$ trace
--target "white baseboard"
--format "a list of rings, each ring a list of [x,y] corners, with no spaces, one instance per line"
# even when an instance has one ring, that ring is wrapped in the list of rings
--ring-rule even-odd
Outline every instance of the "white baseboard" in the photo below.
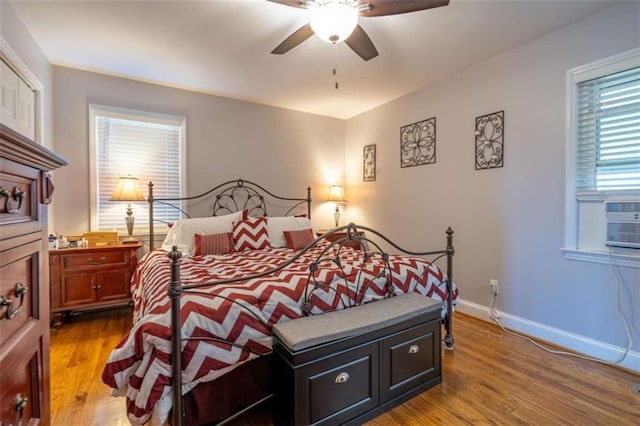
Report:
[[[624,353],[625,349],[563,330],[551,327],[499,311],[497,311],[503,325],[508,329],[522,333],[532,337],[546,341],[592,357],[604,360],[616,360]],[[481,319],[491,321],[488,307],[460,299],[456,311]],[[636,372],[640,373],[640,352],[629,351],[626,357],[619,365]],[[454,336],[455,334],[455,321],[454,323]]]

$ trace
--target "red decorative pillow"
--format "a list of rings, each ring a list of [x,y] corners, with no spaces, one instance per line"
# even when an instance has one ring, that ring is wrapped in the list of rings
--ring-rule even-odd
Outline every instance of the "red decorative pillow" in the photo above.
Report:
[[[313,233],[311,229],[305,229],[301,230],[283,231],[284,236],[286,241],[287,248],[297,250],[301,249],[305,247],[309,244],[314,241]]]
[[[234,246],[231,232],[227,232],[225,233],[220,233],[207,235],[195,234],[195,246],[193,254],[194,256],[213,255],[220,255],[229,253],[234,250]]]
[[[236,222],[233,227],[233,234],[234,248],[236,251],[259,250],[271,247],[270,244],[267,228],[267,219],[264,217],[250,218]]]

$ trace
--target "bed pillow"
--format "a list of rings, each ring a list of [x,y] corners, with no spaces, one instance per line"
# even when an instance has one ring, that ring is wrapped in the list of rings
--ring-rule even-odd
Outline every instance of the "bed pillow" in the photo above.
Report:
[[[194,256],[215,255],[223,255],[234,251],[234,246],[231,232],[227,232],[223,233],[211,234],[207,235],[195,234],[195,245],[193,254]]]
[[[286,241],[286,246],[290,249],[299,250],[305,247],[314,241],[313,231],[310,228],[308,229],[293,231],[283,231],[284,237]]]
[[[162,249],[170,252],[173,246],[177,246],[183,255],[191,255],[195,247],[195,234],[208,235],[228,232],[232,232],[234,222],[243,218],[243,210],[229,215],[207,217],[201,218],[185,219],[177,221],[170,229],[162,244]]]
[[[271,247],[267,230],[267,219],[263,217],[253,218],[250,217],[245,220],[238,220],[233,226],[233,238],[235,251],[259,250]]]
[[[284,217],[267,217],[267,224],[269,239],[272,247],[277,248],[283,248],[288,246],[284,236],[284,231],[296,231],[308,229],[312,229],[312,224],[308,217],[301,217],[288,216]]]

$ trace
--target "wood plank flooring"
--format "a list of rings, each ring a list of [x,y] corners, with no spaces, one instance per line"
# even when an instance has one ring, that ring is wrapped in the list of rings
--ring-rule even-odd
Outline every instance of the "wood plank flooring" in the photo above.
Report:
[[[640,425],[640,393],[632,389],[640,380],[640,376],[621,369],[588,361],[549,354],[515,337],[505,334],[495,325],[457,313],[454,322],[455,350],[443,352],[443,383],[369,422],[369,426],[450,424],[621,425]],[[123,398],[110,397],[109,388],[101,382],[102,368],[111,350],[131,326],[131,313],[126,309],[89,314],[77,317],[59,329],[51,329],[51,348],[52,426],[80,425],[111,426],[128,425]],[[233,425],[272,425],[268,407],[261,407],[234,421]]]

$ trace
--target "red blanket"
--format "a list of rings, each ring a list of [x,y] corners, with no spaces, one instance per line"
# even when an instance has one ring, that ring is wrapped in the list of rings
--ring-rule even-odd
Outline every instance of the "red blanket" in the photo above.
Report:
[[[113,394],[126,396],[129,420],[134,424],[152,423],[161,425],[167,418],[171,408],[170,321],[170,304],[167,293],[170,276],[170,262],[165,251],[156,251],[146,255],[139,264],[132,280],[132,290],[134,302],[134,327],[112,352],[103,371],[103,381],[114,389]],[[326,247],[326,243],[315,247],[299,259],[273,275],[224,285],[207,286],[202,293],[184,293],[181,302],[181,337],[217,337],[262,354],[271,350],[271,326],[276,322],[301,317],[305,291],[313,288],[314,281],[309,281],[310,265]],[[438,300],[446,300],[446,287],[442,272],[435,266],[420,258],[390,255],[388,264],[376,256],[363,264],[362,251],[342,248],[339,262],[328,260],[320,262],[318,270],[313,273],[318,284],[330,284],[336,290],[316,289],[310,301],[314,314],[381,299],[387,293],[401,294],[413,291]],[[183,285],[212,282],[228,278],[239,278],[266,271],[281,265],[296,253],[286,249],[268,249],[263,251],[237,252],[222,256],[182,257],[180,271]],[[191,341],[182,341],[183,395],[199,383],[213,380],[257,355],[223,342]],[[459,293],[454,286],[454,304]]]

